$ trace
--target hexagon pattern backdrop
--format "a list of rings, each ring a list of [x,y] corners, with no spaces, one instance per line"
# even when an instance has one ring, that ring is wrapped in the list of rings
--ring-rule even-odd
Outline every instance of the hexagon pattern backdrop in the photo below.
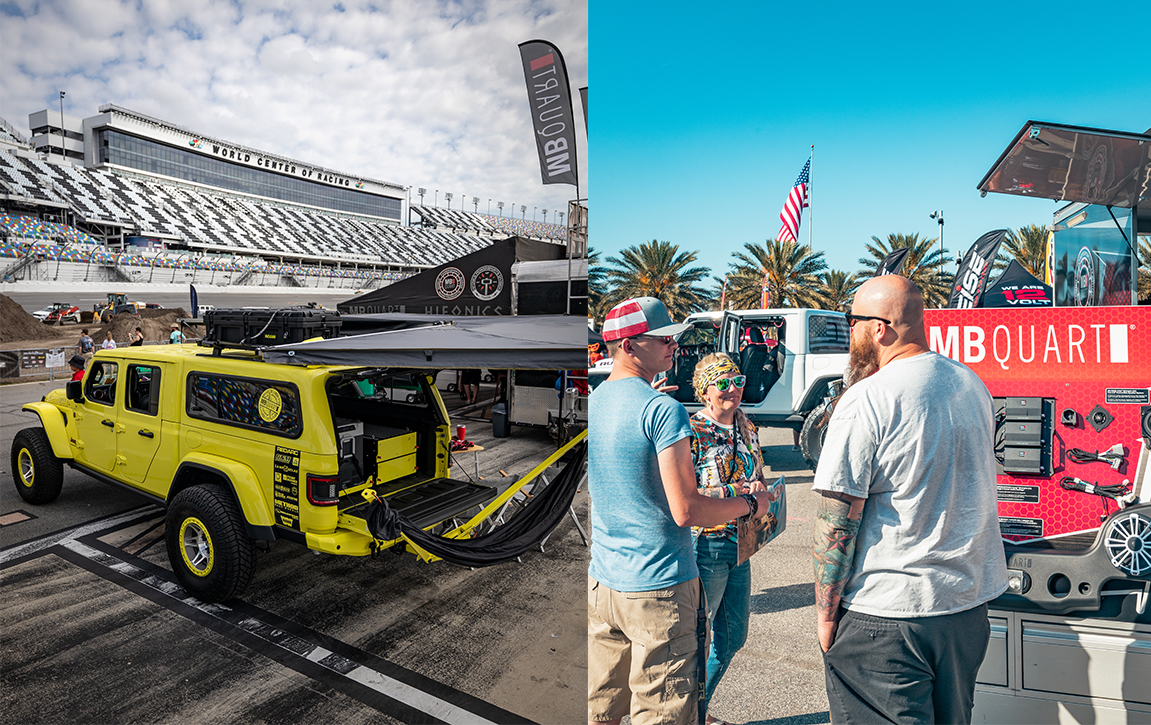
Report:
[[[1004,538],[1011,541],[1055,538],[1099,529],[1102,517],[1117,510],[1117,503],[1094,494],[1061,489],[1059,480],[1070,475],[1097,485],[1115,485],[1133,479],[1141,451],[1140,412],[1151,394],[1151,309],[1136,307],[928,310],[925,319],[932,349],[967,364],[982,378],[994,398],[1052,398],[1045,444],[1050,452],[1051,474],[998,474],[1000,524]],[[1122,443],[1127,458],[1118,471],[1103,462],[1076,463],[1066,456],[1069,450],[1101,451]],[[1087,417],[1099,404],[1114,418],[1098,433]],[[1060,414],[1068,408],[1077,412],[1075,426],[1063,425]]]

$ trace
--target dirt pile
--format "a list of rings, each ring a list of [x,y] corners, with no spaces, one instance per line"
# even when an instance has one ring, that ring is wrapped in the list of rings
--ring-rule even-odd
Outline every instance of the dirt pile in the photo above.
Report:
[[[60,329],[43,323],[28,313],[17,303],[6,295],[0,294],[0,343],[28,340],[35,341],[57,339],[61,334]]]
[[[134,329],[139,326],[143,333],[145,341],[154,341],[167,342],[171,331],[171,327],[178,319],[190,317],[183,308],[174,308],[170,309],[141,309],[139,317],[128,315],[120,315],[109,324],[93,331],[92,335],[98,346],[102,342],[106,331],[111,331],[114,340],[120,345],[127,344]],[[196,328],[185,326],[182,330],[187,338],[199,337],[202,333]]]

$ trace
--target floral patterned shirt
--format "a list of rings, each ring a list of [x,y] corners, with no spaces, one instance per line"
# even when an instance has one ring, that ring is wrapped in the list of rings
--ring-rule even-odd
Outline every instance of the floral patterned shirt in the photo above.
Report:
[[[701,411],[692,416],[690,420],[692,429],[691,450],[698,488],[702,491],[707,488],[721,488],[720,497],[729,497],[731,492],[723,486],[743,479],[753,480],[762,478],[763,460],[759,445],[757,428],[742,411],[737,410],[733,426],[726,426],[715,422]],[[722,525],[704,528],[693,527],[693,532],[708,535],[736,535],[736,525],[733,521]]]

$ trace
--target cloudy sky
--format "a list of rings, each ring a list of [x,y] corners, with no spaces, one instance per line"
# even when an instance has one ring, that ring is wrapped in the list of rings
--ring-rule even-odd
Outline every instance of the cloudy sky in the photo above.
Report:
[[[3,0],[0,4],[0,116],[28,136],[28,113],[58,106],[58,90],[66,91],[64,113],[82,118],[96,114],[100,104],[111,103],[183,126],[191,131],[349,173],[412,186],[427,188],[426,204],[450,191],[457,209],[463,196],[480,198],[479,212],[499,201],[543,209],[563,209],[576,192],[571,185],[542,185],[517,43],[538,38],[553,41],[565,55],[572,90],[588,85],[588,27],[587,2],[504,0],[389,2],[281,0]],[[582,121],[578,131],[581,194],[587,196],[587,148]],[[583,120],[576,96],[576,118]]]

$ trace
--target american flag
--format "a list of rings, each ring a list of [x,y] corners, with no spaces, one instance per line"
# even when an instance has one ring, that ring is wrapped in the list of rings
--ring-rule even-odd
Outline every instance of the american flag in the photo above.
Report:
[[[803,168],[790,192],[780,215],[783,226],[776,238],[781,241],[798,241],[799,230],[802,213],[802,209],[808,207],[808,193],[810,162],[810,158]]]
[[[760,309],[768,309],[770,304],[771,294],[771,287],[768,272],[767,274],[766,270],[762,281],[761,294],[761,302]]]

